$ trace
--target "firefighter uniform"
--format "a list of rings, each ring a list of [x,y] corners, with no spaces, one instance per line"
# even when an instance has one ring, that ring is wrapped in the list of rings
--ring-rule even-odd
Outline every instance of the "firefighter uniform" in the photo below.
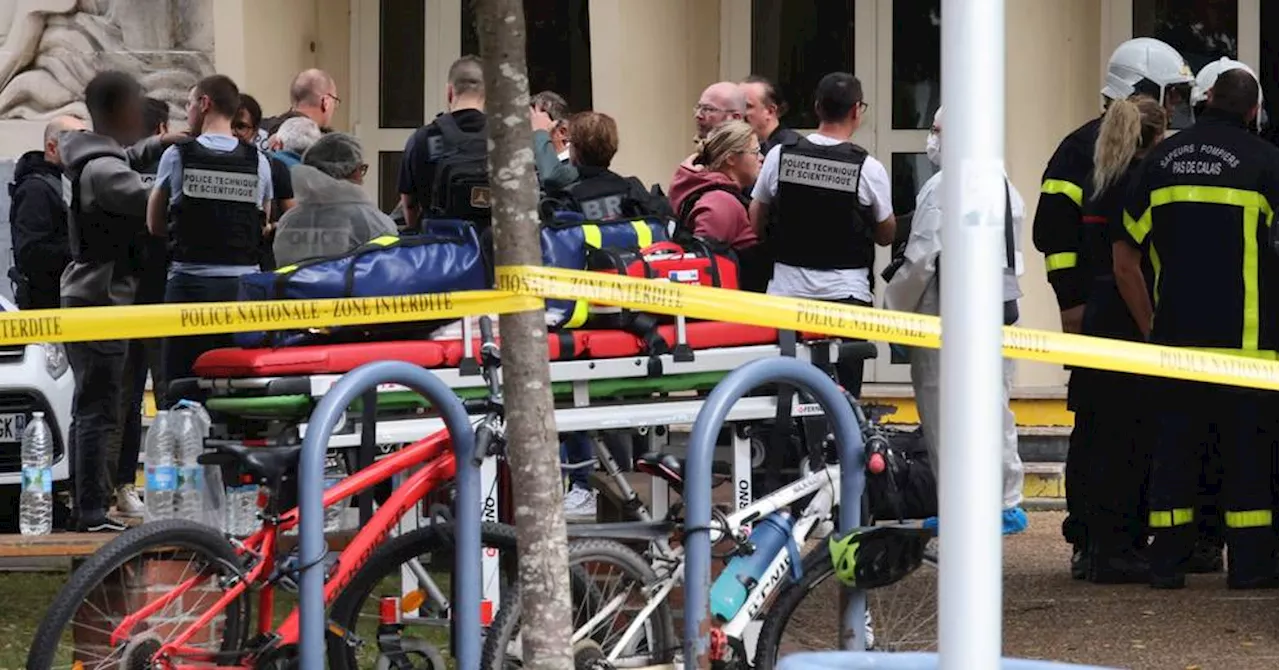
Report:
[[[1102,118],[1096,118],[1078,128],[1064,138],[1049,161],[1042,178],[1041,192],[1033,223],[1033,241],[1037,249],[1044,254],[1048,279],[1055,292],[1061,312],[1086,305],[1092,280],[1101,271],[1090,267],[1088,256],[1081,258],[1083,209],[1089,198],[1094,150]],[[1068,386],[1068,408],[1075,413],[1065,472],[1068,516],[1063,523],[1063,537],[1077,549],[1077,556],[1073,557],[1073,575],[1084,578],[1083,553],[1087,545],[1087,530],[1092,489],[1089,480],[1092,466],[1090,456],[1097,431],[1093,425],[1094,392],[1096,375],[1091,370],[1073,369]]]
[[[1143,249],[1154,270],[1154,315],[1150,337],[1153,343],[1227,353],[1249,359],[1277,359],[1277,255],[1271,243],[1277,202],[1277,149],[1248,130],[1242,121],[1210,107],[1194,126],[1159,144],[1147,158],[1127,201],[1124,222],[1128,242]],[[1275,587],[1277,572],[1276,516],[1277,393],[1166,380],[1157,398],[1157,425],[1150,483],[1149,522],[1156,534],[1150,552],[1153,587],[1180,588],[1196,538],[1197,497],[1206,454],[1215,451],[1221,460],[1223,483],[1217,504],[1226,528],[1230,588]]]

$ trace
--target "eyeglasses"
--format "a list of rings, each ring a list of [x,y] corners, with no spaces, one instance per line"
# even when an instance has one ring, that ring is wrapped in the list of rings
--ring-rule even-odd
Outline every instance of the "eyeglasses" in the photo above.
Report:
[[[869,104],[864,101],[859,101],[856,106],[859,112],[859,113],[863,113],[869,108]]]
[[[361,176],[362,177],[366,176],[370,166],[362,163],[359,167],[358,171]]]
[[[711,105],[701,104],[697,104],[693,109],[695,115],[707,115],[728,113],[730,110],[722,109]]]
[[[340,104],[342,103],[342,99],[335,94],[329,93],[325,93],[322,97],[331,98],[335,103]]]

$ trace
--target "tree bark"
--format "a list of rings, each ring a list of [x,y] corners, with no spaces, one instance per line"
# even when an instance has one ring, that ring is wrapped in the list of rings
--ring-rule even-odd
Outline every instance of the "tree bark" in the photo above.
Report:
[[[515,521],[519,551],[519,573],[522,596],[523,667],[535,670],[571,670],[571,601],[567,561],[568,556],[559,458],[547,353],[547,331],[543,309],[500,316],[508,456],[512,473]],[[476,15],[485,79],[491,197],[497,265],[542,265],[537,212],[538,194],[530,123],[524,11],[521,0],[479,0]]]

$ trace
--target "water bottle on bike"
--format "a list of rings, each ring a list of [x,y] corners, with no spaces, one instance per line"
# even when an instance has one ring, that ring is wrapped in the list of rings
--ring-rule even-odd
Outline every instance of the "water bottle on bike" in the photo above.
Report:
[[[794,525],[794,518],[787,511],[778,511],[762,519],[756,526],[749,537],[749,543],[754,549],[749,553],[741,553],[733,558],[713,584],[710,594],[710,605],[712,614],[722,621],[731,621],[745,603],[749,593],[761,580],[778,554],[793,542],[792,533]]]

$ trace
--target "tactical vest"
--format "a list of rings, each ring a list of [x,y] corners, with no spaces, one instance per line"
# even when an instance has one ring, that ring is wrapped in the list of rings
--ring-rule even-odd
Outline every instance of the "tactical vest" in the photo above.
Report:
[[[137,216],[126,216],[102,211],[86,212],[82,210],[82,175],[87,165],[95,159],[107,157],[119,159],[119,152],[104,150],[87,154],[65,168],[62,179],[63,198],[68,210],[68,235],[72,259],[79,263],[108,262],[131,260],[135,252],[135,244],[146,228],[145,213],[140,211]]]
[[[773,244],[775,261],[791,266],[814,269],[855,269],[871,267],[874,259],[874,243],[871,235],[875,222],[871,208],[860,203],[858,193],[862,168],[868,154],[864,149],[848,142],[830,146],[817,145],[804,138],[787,140],[781,146],[778,168],[778,189],[775,205],[780,223]]]
[[[181,197],[170,209],[170,240],[173,261],[222,265],[255,266],[259,264],[264,213],[260,208],[259,153],[252,145],[240,142],[234,151],[222,152],[208,149],[195,140],[179,144],[182,167]]]
[[[581,212],[588,221],[606,221],[620,218],[653,215],[657,216],[671,214],[656,203],[638,179],[623,177],[607,169],[579,166],[580,180],[563,189],[563,193],[569,197],[565,209]]]

